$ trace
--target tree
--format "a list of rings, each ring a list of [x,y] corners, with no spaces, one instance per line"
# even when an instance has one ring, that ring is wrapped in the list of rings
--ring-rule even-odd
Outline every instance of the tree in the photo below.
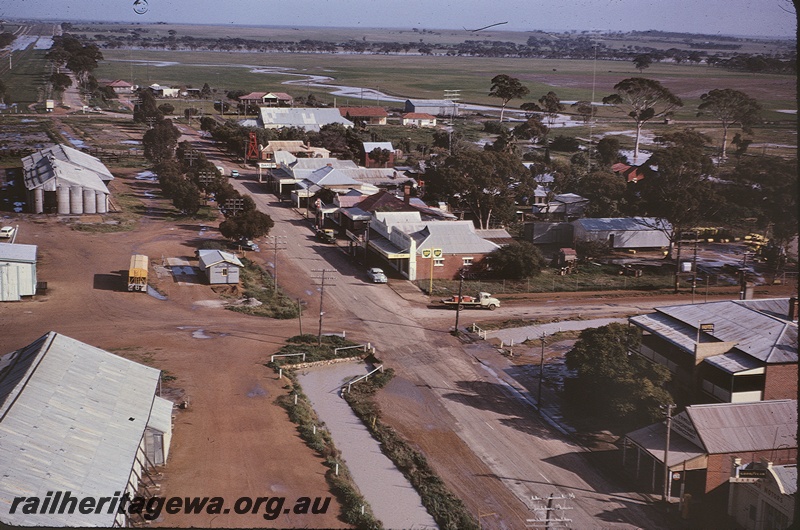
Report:
[[[175,108],[171,103],[166,102],[158,106],[158,110],[163,114],[166,115],[170,115],[174,112]]]
[[[605,137],[597,142],[596,148],[597,158],[600,165],[605,167],[609,167],[619,161],[619,154],[621,146],[618,139],[610,137]]]
[[[633,61],[635,68],[639,70],[641,74],[645,68],[649,68],[652,63],[652,57],[648,54],[641,54],[634,57]]]
[[[585,101],[577,101],[571,105],[576,111],[581,118],[584,124],[587,124],[596,114],[596,110],[594,106],[591,102]]]
[[[208,83],[204,83],[203,87],[201,88],[200,95],[201,98],[205,99],[211,96],[212,92],[212,91]]]
[[[173,186],[170,192],[173,201],[173,205],[185,215],[195,215],[199,210],[202,204],[201,192],[197,186],[191,181],[182,178],[177,180],[176,185]]]
[[[154,118],[156,122],[163,120],[163,115],[157,106],[158,104],[151,90],[144,88],[137,92],[139,102],[134,106],[133,119],[135,123],[146,123],[149,118]]]
[[[723,130],[722,147],[722,160],[727,157],[727,138],[729,127],[739,124],[745,133],[752,133],[751,127],[759,121],[759,115],[761,108],[757,101],[744,93],[733,89],[715,89],[700,96],[703,103],[699,104],[697,116],[709,114],[721,122]]]
[[[499,248],[487,255],[485,259],[488,275],[495,278],[508,279],[522,279],[538,275],[546,263],[540,251],[529,241],[517,241]]]
[[[501,222],[510,222],[514,220],[514,195],[513,188],[528,171],[515,155],[490,151],[462,151],[447,158],[442,166],[431,166],[425,174],[426,194],[435,200],[446,200],[455,207],[468,210],[473,214],[481,228],[488,228],[494,216],[498,217]]]
[[[163,120],[156,122],[153,127],[145,132],[142,142],[145,157],[153,163],[158,163],[166,159],[172,158],[177,145],[177,141],[181,134],[179,130],[168,120]]]
[[[505,74],[501,74],[492,78],[491,82],[492,84],[488,96],[500,98],[502,102],[500,120],[502,123],[505,108],[509,101],[516,98],[521,98],[525,96],[529,93],[529,89],[523,85],[517,78],[511,77]]]
[[[587,217],[620,217],[624,208],[623,204],[626,190],[626,182],[609,171],[594,171],[579,179],[574,189],[577,194],[589,200],[589,204],[583,214]]]
[[[614,85],[615,93],[603,98],[603,103],[613,105],[633,119],[636,125],[636,132],[634,152],[634,162],[638,159],[639,146],[642,126],[647,122],[655,118],[670,116],[674,109],[683,105],[682,101],[658,81],[644,78],[628,78]]]
[[[386,165],[389,161],[391,157],[391,153],[389,150],[380,148],[379,147],[372,150],[368,155],[369,159],[378,167],[386,167]]]
[[[220,225],[220,232],[225,238],[236,239],[242,238],[251,239],[267,235],[274,225],[272,218],[268,215],[254,209],[244,211],[234,216],[227,217]]]
[[[538,102],[542,111],[547,118],[549,127],[552,128],[559,113],[564,111],[565,107],[561,102],[555,92],[549,91],[548,93],[539,98]]]
[[[61,73],[53,73],[49,79],[53,87],[56,92],[63,92],[64,90],[72,85],[72,80],[67,74]]]
[[[702,149],[702,141],[697,139],[703,135],[681,133],[678,141],[667,147],[656,151],[649,160],[647,164],[659,168],[636,185],[641,199],[641,214],[669,221],[671,229],[662,227],[670,240],[669,256],[671,257],[674,243],[678,235],[714,217],[718,208],[718,199],[708,177],[714,173],[713,163]]]
[[[617,323],[584,330],[573,348],[566,355],[566,366],[577,375],[566,380],[565,396],[570,403],[586,413],[612,418],[627,426],[645,425],[660,420],[660,405],[674,402],[673,398],[663,387],[671,378],[670,372],[663,366],[653,363],[632,352],[638,349],[641,340],[638,329]]]

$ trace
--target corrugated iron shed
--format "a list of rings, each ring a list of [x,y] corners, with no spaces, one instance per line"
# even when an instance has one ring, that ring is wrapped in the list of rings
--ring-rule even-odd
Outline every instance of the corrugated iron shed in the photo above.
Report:
[[[797,400],[774,400],[746,403],[734,403],[699,405],[689,406],[685,411],[709,454],[722,454],[775,449],[779,447],[790,448],[797,448]]]
[[[5,523],[26,526],[112,526],[116,514],[55,514],[46,516],[8,512],[14,496],[44,496],[47,491],[68,491],[77,498],[110,496],[125,490],[138,448],[149,420],[160,372],[57,333],[50,332],[24,348],[0,357],[0,512]]]

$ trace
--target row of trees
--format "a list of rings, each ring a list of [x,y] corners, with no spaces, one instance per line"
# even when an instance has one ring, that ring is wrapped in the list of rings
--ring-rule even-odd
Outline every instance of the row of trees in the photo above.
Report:
[[[142,140],[145,157],[152,162],[164,195],[171,200],[174,206],[184,215],[196,215],[202,206],[206,197],[212,196],[226,219],[219,225],[222,236],[233,239],[244,238],[250,239],[267,235],[275,223],[270,216],[257,210],[255,202],[249,195],[242,196],[201,152],[196,151],[189,142],[178,143],[180,133],[170,119],[154,120],[152,126],[145,133]],[[141,105],[149,110],[140,109],[141,116],[145,121],[149,114],[157,118],[159,110],[153,110],[145,95]]]
[[[625,79],[614,85],[615,92],[602,99],[603,104],[610,105],[634,121],[636,133],[634,151],[634,159],[638,158],[642,126],[652,120],[670,117],[676,109],[683,106],[683,101],[657,80],[636,77]],[[698,108],[697,116],[709,116],[719,121],[723,128],[722,158],[727,157],[727,146],[728,132],[731,127],[740,126],[745,133],[752,133],[752,127],[759,122],[760,106],[757,101],[741,91],[730,89],[715,89],[701,95],[702,102]],[[535,102],[526,102],[521,105],[522,109],[534,114],[525,125],[527,131],[520,127],[520,132],[529,136],[540,134],[546,137],[547,131],[542,126],[541,114],[547,119],[548,126],[552,127],[559,113],[564,111],[565,107],[554,92],[550,91]],[[502,123],[506,105],[513,99],[523,98],[529,94],[529,89],[516,78],[503,74],[492,77],[489,95],[502,101],[500,119]],[[595,111],[590,102],[578,101],[573,106],[586,122],[593,117]]]
[[[282,41],[247,39],[232,37],[219,38],[169,35],[157,37],[146,36],[141,28],[136,28],[126,35],[94,34],[94,41],[108,48],[142,48],[146,49],[193,50],[307,53],[431,54],[436,53],[451,56],[480,57],[512,57],[527,58],[629,60],[646,55],[652,63],[662,61],[706,63],[712,65],[775,73],[796,73],[795,54],[789,45],[785,54],[777,57],[739,53],[739,44],[711,45],[704,42],[703,46],[731,52],[725,55],[697,49],[698,43],[690,41],[665,50],[646,46],[608,46],[593,36],[567,34],[529,37],[525,44],[496,40],[468,40],[458,43],[426,43],[421,39],[416,42],[370,42],[364,39],[335,42],[310,39],[295,41]],[[82,35],[83,40],[89,40],[88,36]]]

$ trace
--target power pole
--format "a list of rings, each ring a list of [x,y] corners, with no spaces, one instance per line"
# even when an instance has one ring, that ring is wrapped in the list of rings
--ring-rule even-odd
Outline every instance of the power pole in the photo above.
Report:
[[[331,269],[312,269],[312,272],[320,272],[321,276],[315,277],[321,280],[320,287],[320,300],[319,319],[318,342],[318,346],[321,346],[322,340],[322,333],[324,310],[323,312],[324,290],[325,292],[326,279],[330,278],[326,275],[335,271]],[[336,285],[334,284],[328,284],[331,285]]]
[[[444,100],[453,102],[453,105],[451,114],[450,123],[448,129],[449,135],[448,144],[449,152],[452,156],[452,138],[454,126],[454,118],[456,114],[457,106],[457,102],[460,98],[460,90],[444,90]]]
[[[207,205],[208,197],[208,185],[214,181],[214,174],[209,171],[201,171],[198,175],[198,179],[199,183],[203,186],[204,194],[204,205]]]
[[[274,251],[274,271],[273,275],[274,285],[274,293],[273,297],[277,295],[278,287],[278,250],[286,250],[287,236],[267,236],[267,239],[271,239]]]
[[[543,379],[544,361],[546,340],[546,336],[543,331],[540,338],[541,344],[540,368],[539,375],[537,405],[541,413],[542,410],[542,391]]]
[[[455,335],[458,336],[459,334],[458,328],[462,297],[464,276],[465,274],[463,267],[459,271],[459,281],[458,302],[456,306],[455,331]]]
[[[666,439],[664,455],[664,479],[662,497],[662,501],[667,502],[671,495],[670,488],[670,475],[668,462],[669,452],[672,416],[672,412],[676,405],[674,404],[668,404],[661,407],[666,416]]]
[[[531,499],[537,503],[533,509],[536,512],[544,512],[544,514],[537,514],[536,519],[526,519],[526,528],[542,528],[546,529],[563,528],[570,528],[572,520],[564,516],[563,512],[574,509],[574,508],[568,505],[569,500],[574,499],[574,494],[570,493],[566,494],[551,494],[546,499],[536,496]],[[541,505],[545,500],[547,501],[546,505]],[[562,504],[554,501],[564,501]]]
[[[192,166],[193,165],[193,161],[198,158],[198,155],[196,151],[192,148],[191,148],[184,153],[184,159],[189,161],[190,166]]]

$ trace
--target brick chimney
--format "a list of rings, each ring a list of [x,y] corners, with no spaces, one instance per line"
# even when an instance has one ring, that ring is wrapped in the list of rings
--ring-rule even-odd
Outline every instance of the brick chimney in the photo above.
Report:
[[[406,206],[410,205],[410,200],[411,196],[410,194],[411,186],[407,184],[406,184],[404,188],[404,193],[403,197],[404,203]]]

